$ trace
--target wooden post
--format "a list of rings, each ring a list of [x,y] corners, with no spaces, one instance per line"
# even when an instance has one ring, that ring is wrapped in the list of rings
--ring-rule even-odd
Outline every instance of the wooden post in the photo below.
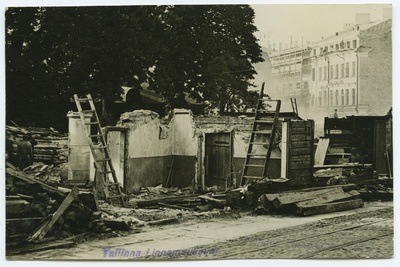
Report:
[[[55,213],[52,216],[49,221],[47,221],[38,228],[33,234],[28,237],[28,241],[30,242],[36,239],[42,239],[61,216],[70,205],[77,197],[79,193],[79,191],[76,186],[75,186],[67,196],[62,203]]]

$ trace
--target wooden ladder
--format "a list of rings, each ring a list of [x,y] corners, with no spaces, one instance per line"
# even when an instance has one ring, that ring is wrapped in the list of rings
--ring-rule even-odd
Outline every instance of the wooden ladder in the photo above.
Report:
[[[292,108],[293,112],[297,115],[295,116],[298,117],[298,111],[297,102],[296,98],[290,98]]]
[[[269,96],[264,94],[264,84],[263,82],[257,105],[248,148],[242,174],[241,185],[247,184],[253,180],[260,180],[266,177],[269,164],[277,126],[281,103],[281,100],[271,100]],[[257,148],[262,147],[262,150],[267,147],[267,151],[263,153],[257,152]],[[260,163],[261,160],[263,164]]]
[[[96,170],[96,174],[100,174],[96,179],[102,179],[101,182],[104,186],[102,186],[102,191],[103,191],[107,202],[112,203],[112,199],[118,199],[122,206],[125,206],[125,202],[120,183],[118,181],[114,167],[110,156],[110,152],[107,144],[105,138],[93,100],[90,94],[87,94],[85,98],[80,98],[75,93],[74,98],[87,139],[91,152],[93,156]],[[81,103],[89,103],[91,109],[83,110]],[[85,118],[85,114],[92,114],[91,122],[86,122]],[[115,187],[116,190],[116,194],[110,195],[109,187]],[[114,182],[110,182],[108,178],[110,173]],[[95,133],[91,134],[89,130],[95,128]],[[94,144],[93,138],[97,138],[98,144]]]

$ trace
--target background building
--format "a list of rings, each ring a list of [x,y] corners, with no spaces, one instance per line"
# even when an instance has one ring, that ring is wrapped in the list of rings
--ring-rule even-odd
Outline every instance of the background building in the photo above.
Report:
[[[270,53],[272,67],[273,87],[275,92],[283,101],[286,105],[290,105],[289,97],[295,97],[299,105],[299,111],[302,116],[314,119],[316,123],[316,129],[322,130],[323,117],[342,117],[350,115],[385,115],[389,110],[392,104],[392,42],[391,35],[392,21],[389,15],[384,11],[383,21],[370,21],[369,14],[356,14],[356,24],[345,23],[341,32],[337,32],[332,35],[306,47],[295,47]]]

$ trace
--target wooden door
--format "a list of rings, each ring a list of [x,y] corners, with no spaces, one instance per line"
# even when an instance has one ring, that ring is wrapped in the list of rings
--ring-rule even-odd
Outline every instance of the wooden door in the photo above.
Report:
[[[232,145],[232,132],[228,133],[214,133],[206,134],[205,139],[205,182],[206,186],[213,186],[215,185],[224,187],[231,185],[232,179],[231,175],[232,171],[232,156],[233,152]]]

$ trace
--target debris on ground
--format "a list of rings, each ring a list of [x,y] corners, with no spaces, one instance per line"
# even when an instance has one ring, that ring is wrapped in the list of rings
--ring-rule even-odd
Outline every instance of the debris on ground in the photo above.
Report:
[[[360,193],[354,189],[357,187],[353,184],[349,184],[341,186],[328,186],[324,187],[303,189],[271,194],[265,194],[260,197],[260,201],[263,205],[257,208],[258,213],[275,214],[279,213],[288,214],[295,214],[300,216],[304,216],[352,209],[362,207],[363,203],[361,199],[359,199]]]
[[[384,181],[380,180],[380,182],[376,185],[366,185],[362,187],[358,190],[362,199],[370,201],[373,200],[389,201],[393,200],[393,179],[389,179]],[[387,180],[391,180],[391,184],[390,186],[390,181]]]
[[[314,166],[315,171],[314,176],[314,183],[319,186],[330,185],[336,185],[341,184],[352,183],[357,185],[374,184],[378,183],[378,175],[374,170],[372,164],[348,163],[332,165],[324,165]]]

